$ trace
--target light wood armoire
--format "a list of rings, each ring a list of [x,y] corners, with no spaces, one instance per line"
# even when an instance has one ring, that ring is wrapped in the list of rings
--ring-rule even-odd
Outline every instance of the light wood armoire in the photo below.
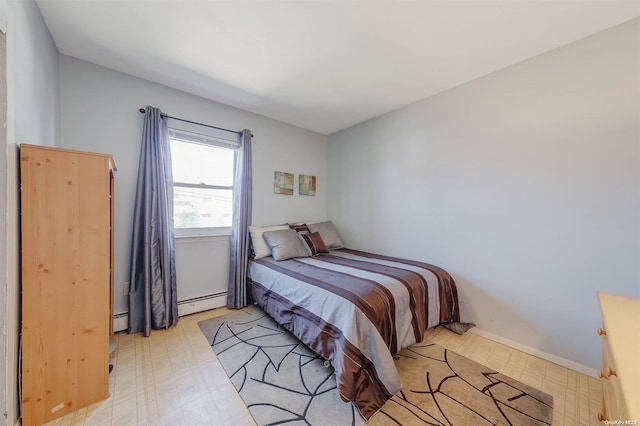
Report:
[[[23,425],[38,425],[109,397],[109,339],[113,332],[113,202],[115,162],[110,155],[23,144],[20,149],[21,171],[22,323],[21,391]]]

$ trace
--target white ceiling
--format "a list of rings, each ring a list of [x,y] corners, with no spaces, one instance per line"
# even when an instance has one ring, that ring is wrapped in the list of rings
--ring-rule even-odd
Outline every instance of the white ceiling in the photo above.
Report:
[[[640,1],[524,0],[483,1],[306,1],[66,0],[36,0],[57,47],[61,53],[324,134],[329,134],[634,18],[640,16]]]

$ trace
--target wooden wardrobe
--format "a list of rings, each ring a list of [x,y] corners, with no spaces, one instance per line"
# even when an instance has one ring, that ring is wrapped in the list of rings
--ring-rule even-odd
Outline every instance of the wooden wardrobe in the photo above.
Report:
[[[38,425],[109,397],[109,339],[113,332],[113,202],[115,162],[111,155],[24,144],[20,147],[21,183],[22,311],[21,394],[23,425]]]

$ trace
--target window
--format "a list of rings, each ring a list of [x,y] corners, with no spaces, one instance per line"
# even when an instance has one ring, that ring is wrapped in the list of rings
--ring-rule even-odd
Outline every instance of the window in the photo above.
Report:
[[[174,186],[174,224],[176,236],[203,235],[218,235],[231,234],[233,184],[236,142],[228,140],[170,129],[169,134],[171,150]]]

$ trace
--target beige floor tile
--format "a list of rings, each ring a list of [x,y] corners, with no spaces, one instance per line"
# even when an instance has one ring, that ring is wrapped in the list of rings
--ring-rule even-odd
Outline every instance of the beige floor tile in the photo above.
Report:
[[[228,309],[222,308],[180,318],[178,325],[168,330],[154,330],[149,338],[123,333],[116,333],[117,349],[112,355],[114,370],[109,378],[112,396],[108,399],[65,416],[48,425],[151,425],[256,426],[255,422],[218,361],[209,344],[197,325],[199,321],[229,313]],[[440,327],[426,332],[425,337],[433,342],[552,395],[554,399],[553,425],[599,425],[597,418],[602,398],[600,381],[530,355],[472,333],[459,335]]]
[[[495,358],[491,356],[489,356],[485,362],[482,364],[496,371],[501,372],[505,371],[507,365],[506,361],[498,358]],[[455,349],[450,349],[453,350]]]
[[[542,389],[543,378],[536,374],[534,374],[527,370],[524,370],[518,379],[525,384],[537,389]]]
[[[528,355],[524,353],[514,349],[512,352],[508,361],[508,363],[518,367],[518,368],[523,369],[526,367],[527,359],[528,359]]]
[[[511,357],[511,356],[514,351],[514,349],[502,344],[498,343],[497,342],[491,357],[496,358],[505,361],[505,363],[507,363]]]
[[[538,376],[541,378],[544,378],[546,374],[546,370],[548,362],[541,359],[535,356],[529,355],[526,362],[525,366],[525,370],[530,374]]]
[[[552,381],[557,383],[563,386],[567,387],[568,383],[568,369],[553,363],[547,362],[547,366],[545,376],[545,381]]]

